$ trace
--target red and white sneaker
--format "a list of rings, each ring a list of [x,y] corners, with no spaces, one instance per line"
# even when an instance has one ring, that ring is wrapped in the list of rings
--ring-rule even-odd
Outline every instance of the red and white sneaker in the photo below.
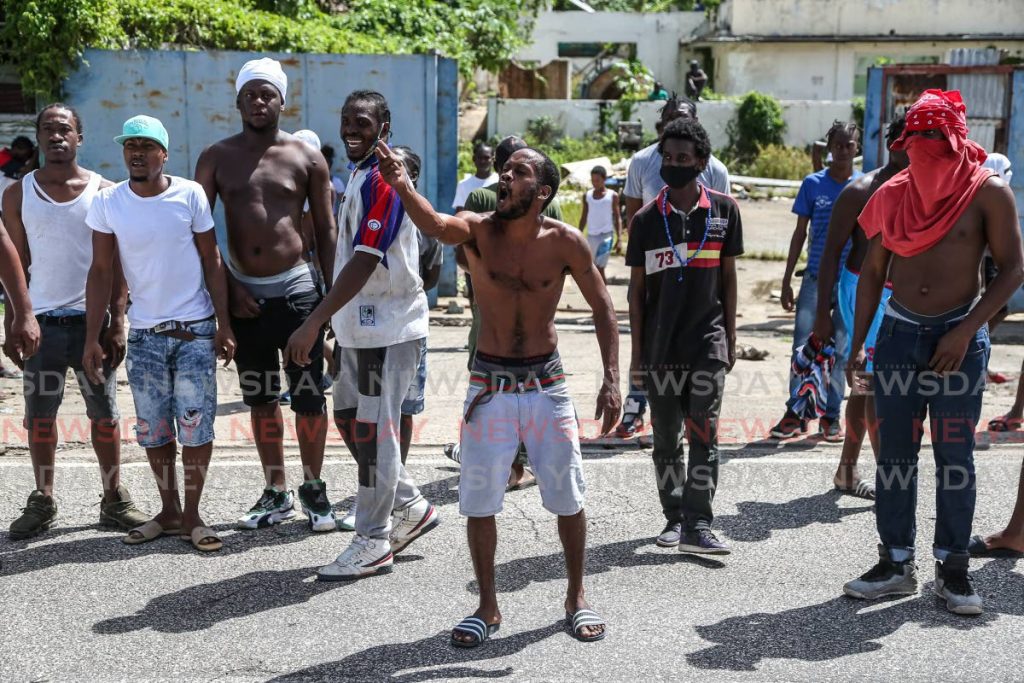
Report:
[[[356,535],[347,549],[340,554],[334,562],[319,569],[317,573],[318,581],[346,581],[374,575],[390,573],[393,567],[394,557],[390,543],[385,539],[372,539]]]
[[[392,522],[393,527],[390,537],[392,552],[396,554],[402,551],[413,541],[438,526],[440,522],[440,517],[435,507],[424,498],[421,497],[402,508],[394,511]]]

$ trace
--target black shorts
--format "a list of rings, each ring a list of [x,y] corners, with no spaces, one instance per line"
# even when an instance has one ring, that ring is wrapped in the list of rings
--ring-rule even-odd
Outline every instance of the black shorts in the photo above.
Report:
[[[310,290],[305,293],[288,297],[257,299],[262,312],[255,318],[232,318],[232,326],[237,342],[237,350],[234,358],[245,405],[250,406],[266,405],[277,401],[280,393],[280,369],[279,351],[284,349],[292,333],[302,325],[322,298],[318,291]],[[322,414],[327,410],[323,386],[324,364],[323,351],[324,333],[321,328],[310,352],[311,364],[301,367],[290,362],[284,366],[293,411],[300,414]]]

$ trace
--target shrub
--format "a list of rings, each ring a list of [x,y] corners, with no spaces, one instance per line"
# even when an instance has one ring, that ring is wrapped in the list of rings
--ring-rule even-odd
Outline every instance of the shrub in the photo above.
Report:
[[[804,150],[799,148],[780,145],[768,145],[758,149],[752,161],[746,165],[744,175],[765,178],[796,180],[801,180],[813,171],[810,155]]]
[[[727,130],[731,145],[739,157],[750,159],[758,152],[759,148],[771,145],[782,145],[785,123],[781,106],[777,100],[770,95],[752,91],[742,98],[734,119],[730,123]]]

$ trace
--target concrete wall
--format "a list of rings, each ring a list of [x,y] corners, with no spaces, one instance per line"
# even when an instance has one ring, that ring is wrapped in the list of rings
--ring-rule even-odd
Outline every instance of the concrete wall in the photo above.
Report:
[[[732,35],[831,35],[866,36],[883,34],[940,36],[945,35],[985,34],[1018,35],[1024,33],[1024,10],[1021,0],[728,0],[719,11],[720,20],[731,29]]]
[[[493,98],[489,100],[488,121],[488,136],[520,134],[525,132],[530,120],[544,116],[552,117],[569,137],[580,137],[599,129],[601,101],[591,100],[507,100]],[[787,145],[804,146],[823,136],[835,119],[849,119],[852,114],[851,103],[847,101],[782,101],[787,128],[784,138]],[[726,128],[734,117],[737,104],[728,100],[699,103],[699,118],[708,133],[714,149],[725,147],[729,142]],[[637,105],[632,119],[642,121],[645,136],[654,134],[661,104],[644,102]]]
[[[682,74],[686,69],[680,70],[680,40],[695,34],[706,20],[703,11],[691,12],[652,13],[609,12],[587,13],[580,11],[556,12],[547,10],[539,15],[532,34],[532,44],[523,48],[515,57],[521,61],[535,61],[544,64],[558,57],[558,43],[635,43],[637,47],[637,58],[651,70],[655,78],[661,81],[670,89],[683,90]]]
[[[955,48],[984,48],[992,45],[1018,51],[1024,48],[1024,41],[973,42],[969,41],[923,41],[919,42],[773,43],[768,42],[724,43],[712,44],[715,63],[716,90],[728,94],[740,94],[753,90],[763,91],[781,99],[844,100],[854,97],[854,81],[859,72],[858,59],[864,57],[886,56],[895,61],[932,56],[941,63],[949,50]],[[1017,0],[1020,4],[1024,16],[1024,0]]]

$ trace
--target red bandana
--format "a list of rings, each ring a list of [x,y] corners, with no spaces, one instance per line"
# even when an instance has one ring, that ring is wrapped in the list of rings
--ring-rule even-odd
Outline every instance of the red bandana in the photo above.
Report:
[[[884,247],[901,256],[910,258],[931,248],[944,238],[973,199],[976,193],[993,172],[980,166],[988,156],[982,147],[967,139],[966,108],[958,91],[944,91],[933,89],[926,91],[908,111],[906,127],[901,137],[890,148],[894,150],[907,150],[911,166],[894,176],[877,190],[859,216],[859,222],[869,239],[881,233]],[[908,133],[939,129],[945,136],[945,140],[925,138]]]

